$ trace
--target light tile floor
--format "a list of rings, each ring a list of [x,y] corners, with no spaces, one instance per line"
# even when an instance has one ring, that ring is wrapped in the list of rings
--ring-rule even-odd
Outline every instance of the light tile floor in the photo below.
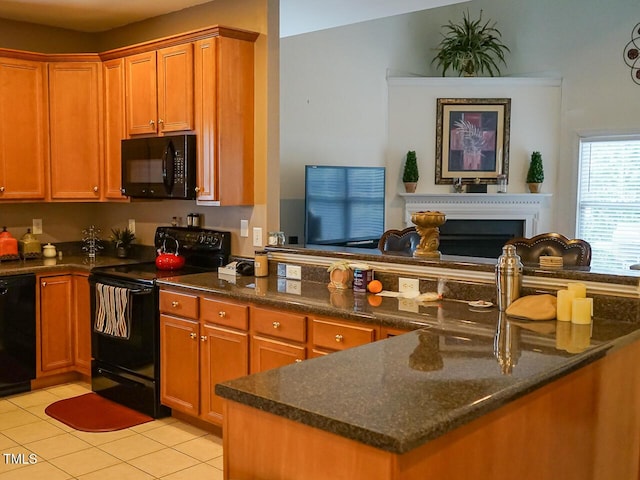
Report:
[[[222,480],[222,442],[220,438],[208,432],[170,417],[157,420],[121,431],[101,433],[89,433],[75,430],[47,415],[44,411],[48,405],[58,400],[90,392],[90,386],[83,383],[70,383],[23,394],[0,398],[0,480],[64,480],[68,479],[97,480],[163,479],[168,480],[218,480]]]

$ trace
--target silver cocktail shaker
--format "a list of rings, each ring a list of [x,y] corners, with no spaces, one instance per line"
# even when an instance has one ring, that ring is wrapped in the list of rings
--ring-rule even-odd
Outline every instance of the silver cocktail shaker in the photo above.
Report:
[[[516,247],[513,245],[504,245],[502,254],[498,259],[496,270],[497,304],[500,311],[505,311],[510,304],[519,297],[522,283],[522,271],[523,267],[519,256],[516,252]]]

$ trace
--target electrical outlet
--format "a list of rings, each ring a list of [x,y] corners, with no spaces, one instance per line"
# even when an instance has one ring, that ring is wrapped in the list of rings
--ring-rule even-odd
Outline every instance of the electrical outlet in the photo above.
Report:
[[[253,246],[255,247],[259,247],[263,246],[262,232],[262,228],[260,227],[254,227],[253,230]]]
[[[128,228],[131,232],[135,234],[136,226],[136,224],[135,219],[128,219]]]
[[[398,291],[401,293],[419,293],[419,279],[410,278],[406,278],[400,277],[398,281],[399,283]]]
[[[292,280],[288,280],[290,279],[286,280],[286,293],[290,294],[301,295],[301,283],[300,281]]]
[[[248,220],[241,220],[240,223],[240,236],[243,237],[248,237],[249,235],[249,227]]]
[[[43,233],[42,226],[42,219],[33,219],[32,222],[32,233],[35,234],[41,234]]]
[[[286,268],[286,278],[289,279],[297,280],[301,280],[301,266],[293,265],[288,265],[287,263]]]

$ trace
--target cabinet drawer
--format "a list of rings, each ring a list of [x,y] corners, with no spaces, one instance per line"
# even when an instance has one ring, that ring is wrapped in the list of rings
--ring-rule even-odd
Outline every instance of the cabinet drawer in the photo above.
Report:
[[[248,330],[248,306],[214,299],[206,297],[201,297],[200,312],[200,318],[204,321],[242,330]]]
[[[334,321],[330,321],[317,319],[312,319],[312,326],[313,344],[315,346],[332,350],[342,350],[369,343],[376,340],[376,331],[375,327],[361,326]]]
[[[198,320],[198,296],[170,291],[161,290],[159,295],[160,311],[162,313],[167,313],[178,316]]]
[[[306,318],[304,315],[274,310],[259,308],[252,308],[251,313],[251,325],[254,332],[274,337],[300,342],[306,342]]]

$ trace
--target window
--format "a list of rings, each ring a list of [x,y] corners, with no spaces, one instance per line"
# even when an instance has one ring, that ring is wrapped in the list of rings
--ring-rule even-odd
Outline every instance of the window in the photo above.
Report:
[[[640,263],[640,136],[631,137],[585,138],[580,141],[580,161],[578,187],[577,218],[577,237],[588,241],[592,248],[592,266],[606,270],[615,269],[628,269],[630,265]]]

